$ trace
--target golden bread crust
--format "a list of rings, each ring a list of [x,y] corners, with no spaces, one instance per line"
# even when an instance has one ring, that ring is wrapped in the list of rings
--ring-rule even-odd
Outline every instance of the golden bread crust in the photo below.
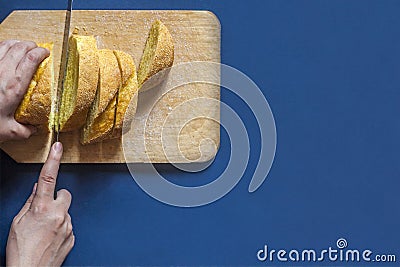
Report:
[[[81,132],[81,136],[80,141],[83,145],[99,142],[108,138],[112,133],[114,122],[116,102],[114,99],[109,104],[105,111],[98,116],[90,125],[85,125]]]
[[[132,121],[136,112],[137,101],[138,87],[137,74],[135,64],[132,56],[122,51],[115,50],[114,53],[118,61],[121,72],[122,78],[122,86],[118,93],[118,97],[114,127],[113,131],[112,138],[117,138],[121,137],[122,133],[122,127],[125,119],[126,123],[131,124],[128,122]],[[129,114],[126,113],[129,105],[131,105],[130,112]]]
[[[138,77],[139,86],[141,91],[145,91],[155,86],[156,84],[150,86],[146,86],[142,87],[145,82],[152,76],[167,68],[171,67],[173,65],[174,57],[174,48],[173,39],[168,29],[161,21],[157,20],[158,21],[154,22],[150,30],[148,40],[147,38],[145,49],[139,66]],[[149,43],[155,41],[155,48],[151,49],[152,44]],[[151,50],[151,55],[146,59],[146,54]],[[147,62],[150,60],[152,62]]]
[[[114,50],[113,52],[118,62],[118,64],[121,74],[122,81],[121,82],[123,87],[128,81],[128,80],[132,75],[134,72],[136,75],[136,68],[135,63],[131,55],[123,51],[118,50]]]
[[[99,60],[100,73],[99,88],[99,94],[100,100],[97,109],[95,117],[99,116],[99,115],[105,111],[108,105],[114,97],[118,91],[121,85],[121,74],[119,69],[118,62],[112,50],[106,49],[98,50]]]
[[[80,128],[85,124],[87,115],[96,93],[97,87],[99,68],[96,40],[93,36],[82,36],[72,35],[70,38],[70,42],[76,42],[76,54],[78,62],[77,79],[76,84],[71,85],[76,87],[76,95],[74,103],[68,103],[74,105],[71,115],[66,118],[65,122],[61,122],[60,129],[61,132],[66,132],[75,130]],[[62,101],[70,101],[65,99],[64,99],[64,94]],[[70,45],[70,51],[73,46]]]
[[[15,118],[18,123],[36,125],[47,125],[49,119],[51,107],[51,96],[53,88],[53,43],[41,43],[37,46],[48,49],[50,52],[50,56],[43,60],[39,66],[30,83],[27,91],[21,103],[15,113]]]
[[[121,86],[121,73],[119,69],[118,62],[112,50],[103,49],[98,51],[99,61],[100,75],[96,100],[90,109],[88,118],[84,127],[81,133],[81,138],[80,142],[83,144],[88,144],[98,142],[108,138],[112,132],[114,123],[117,99],[117,93]]]

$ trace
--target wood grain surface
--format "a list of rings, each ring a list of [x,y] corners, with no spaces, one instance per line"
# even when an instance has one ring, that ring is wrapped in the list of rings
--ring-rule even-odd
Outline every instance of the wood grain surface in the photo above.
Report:
[[[87,35],[96,35],[99,48],[118,49],[131,54],[138,66],[150,27],[154,20],[159,19],[168,27],[174,39],[175,55],[174,67],[169,73],[161,85],[139,95],[137,113],[131,125],[131,130],[124,135],[124,147],[121,139],[109,140],[101,143],[84,146],[79,144],[79,132],[61,133],[60,140],[64,146],[64,155],[62,161],[66,163],[139,163],[143,162],[162,163],[203,162],[212,159],[218,150],[220,134],[219,117],[219,106],[220,88],[218,84],[220,77],[219,67],[209,67],[199,68],[197,64],[192,65],[188,62],[204,61],[220,63],[220,25],[218,19],[212,13],[205,11],[151,11],[119,10],[74,10],[71,19],[71,32]],[[2,40],[8,39],[31,40],[38,42],[54,42],[54,70],[57,83],[60,60],[65,11],[13,11],[0,25],[0,36]],[[0,148],[18,162],[25,163],[40,163],[46,160],[52,137],[50,133],[41,132],[27,140],[2,143]],[[184,84],[182,77],[189,77],[196,80],[209,82]]]

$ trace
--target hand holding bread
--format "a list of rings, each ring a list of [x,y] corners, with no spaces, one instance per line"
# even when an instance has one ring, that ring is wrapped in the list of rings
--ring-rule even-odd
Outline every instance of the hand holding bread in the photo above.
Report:
[[[38,47],[35,43],[31,42],[12,40],[0,42],[0,142],[12,140],[29,138],[36,130],[36,128],[25,124],[30,122],[22,120],[18,122],[14,119],[14,114],[18,106],[21,102],[31,82],[32,78],[40,63],[49,55],[49,50]]]

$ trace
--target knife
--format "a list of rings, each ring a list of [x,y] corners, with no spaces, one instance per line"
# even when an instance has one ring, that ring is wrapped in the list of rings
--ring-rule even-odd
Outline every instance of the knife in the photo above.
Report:
[[[59,112],[61,103],[62,91],[66,74],[68,57],[68,49],[69,37],[71,17],[73,0],[68,0],[68,6],[66,10],[66,15],[65,19],[64,28],[62,48],[61,61],[60,65],[58,82],[56,99],[55,102],[55,109],[54,113],[55,113],[54,119],[53,130],[53,138],[54,142],[59,142]]]
[[[59,112],[61,103],[62,91],[66,74],[68,57],[68,49],[69,37],[71,17],[73,0],[68,0],[68,6],[66,10],[66,15],[65,19],[64,28],[61,59],[60,65],[58,82],[57,91],[55,102],[54,118],[53,127],[53,143],[59,141]],[[58,198],[57,197],[57,189],[55,185],[54,195],[54,199]]]

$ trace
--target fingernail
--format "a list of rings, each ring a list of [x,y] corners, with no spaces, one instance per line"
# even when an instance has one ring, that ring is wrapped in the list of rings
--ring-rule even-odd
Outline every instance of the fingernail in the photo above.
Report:
[[[37,187],[37,183],[35,183],[32,191],[32,194],[35,194],[36,192]]]
[[[61,153],[63,149],[63,147],[61,143],[62,142],[56,142],[53,147],[56,152]]]

